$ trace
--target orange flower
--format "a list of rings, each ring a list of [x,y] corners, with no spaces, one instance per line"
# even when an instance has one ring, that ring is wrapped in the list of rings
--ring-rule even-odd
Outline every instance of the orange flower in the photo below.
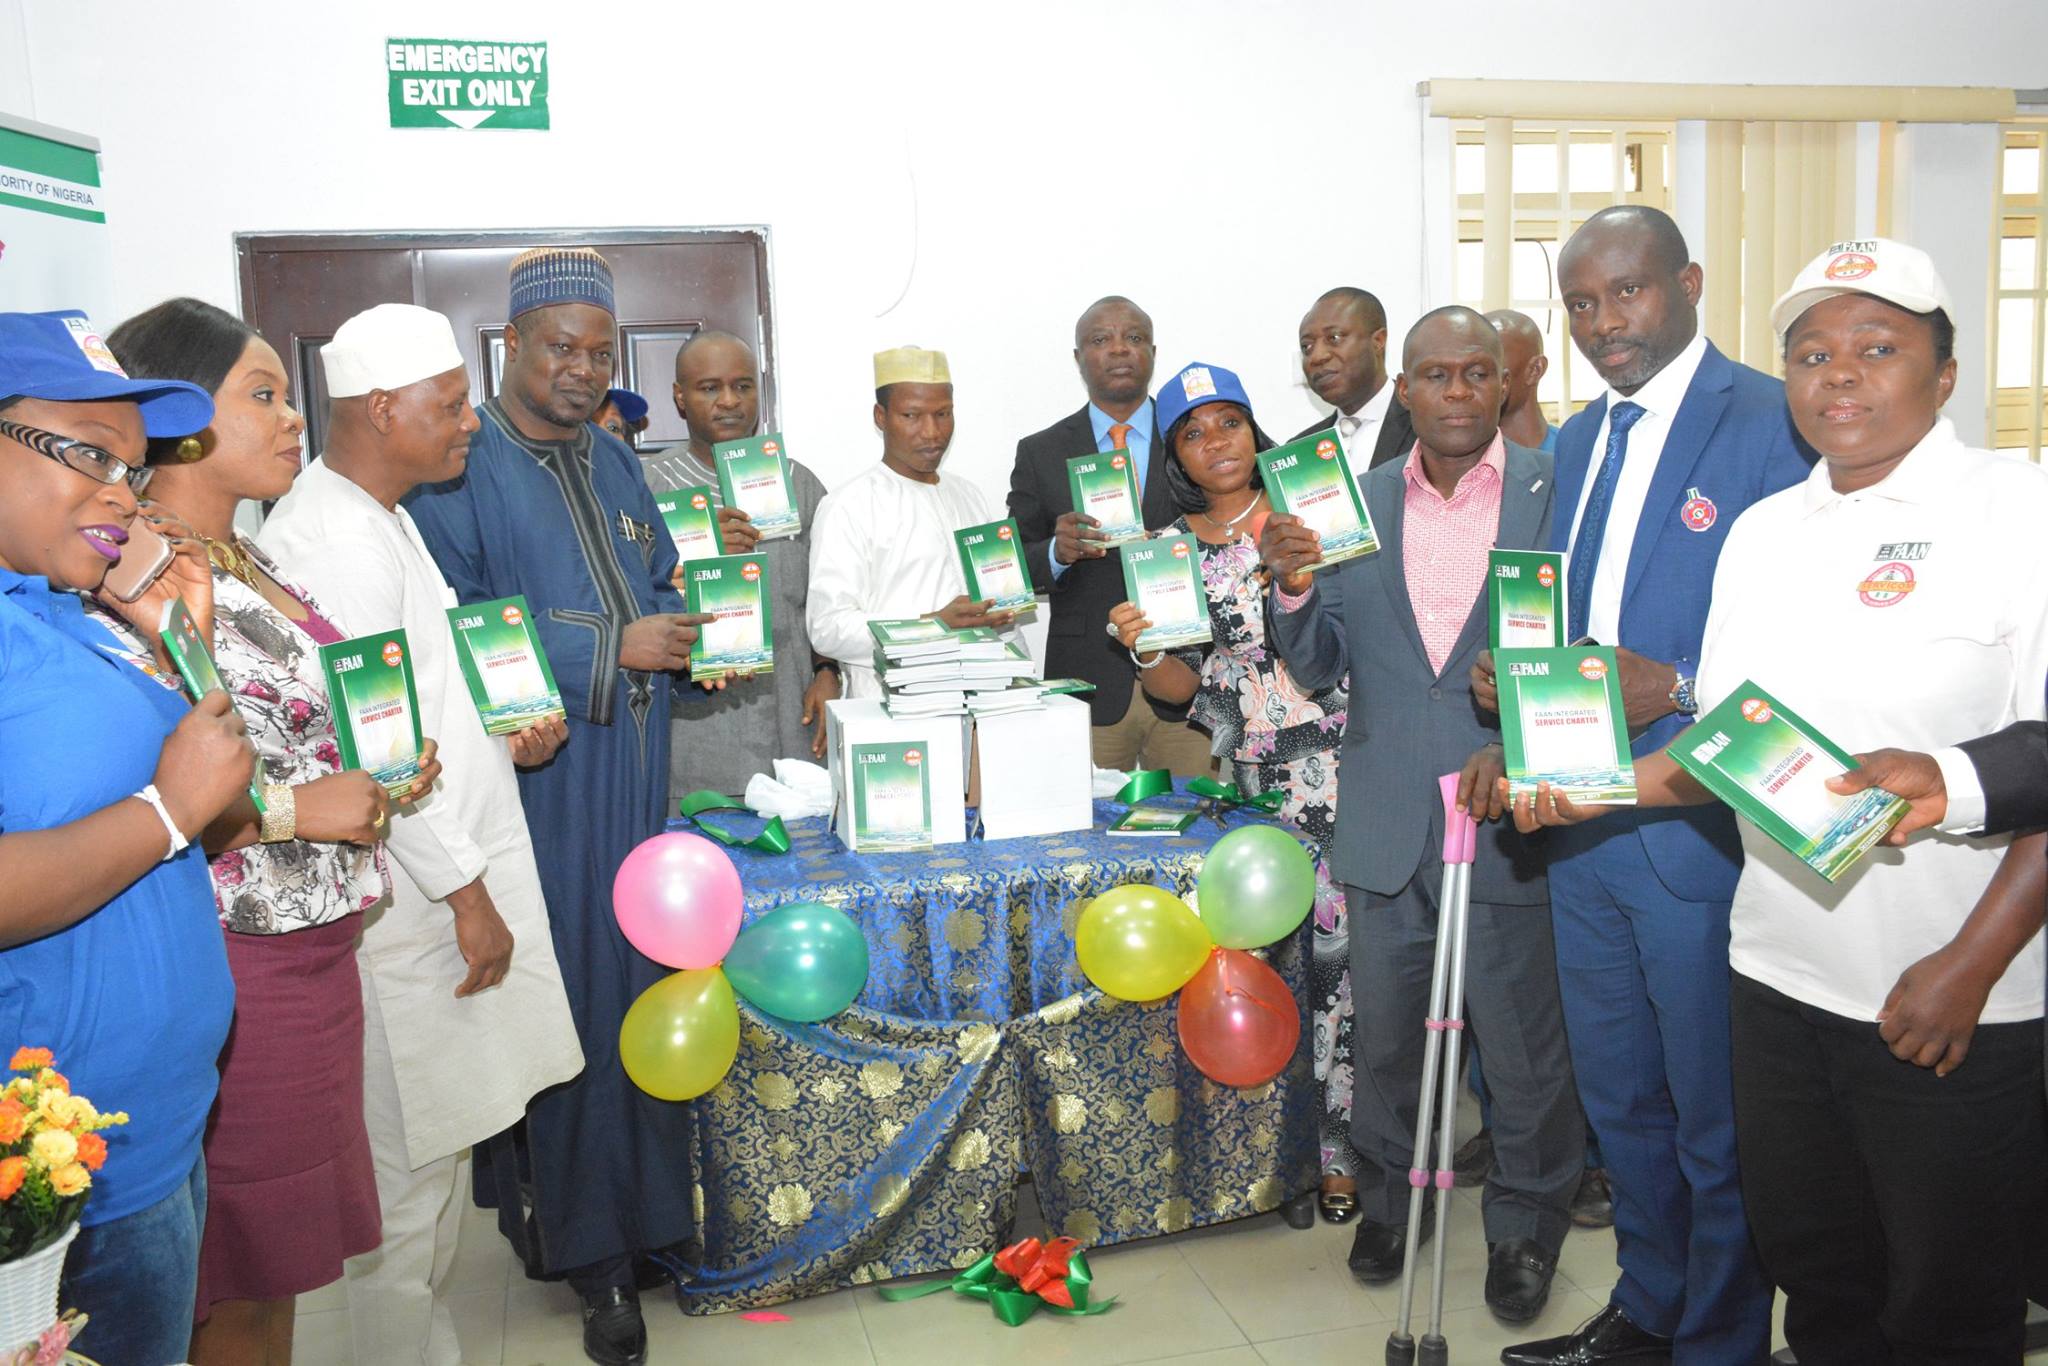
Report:
[[[10,1070],[20,1072],[30,1072],[51,1066],[54,1062],[52,1051],[46,1048],[33,1048],[24,1046],[17,1049],[8,1065]]]
[[[0,1101],[0,1145],[10,1145],[22,1139],[26,1129],[28,1111],[19,1100],[10,1097]]]
[[[78,1136],[77,1144],[77,1159],[90,1171],[100,1171],[106,1157],[107,1147],[105,1140],[96,1133],[85,1133]]]
[[[28,1163],[25,1157],[16,1156],[0,1159],[0,1201],[10,1198],[21,1186],[27,1173]]]
[[[63,1074],[45,1066],[36,1077],[37,1085],[41,1088],[66,1093],[71,1089],[68,1080]]]

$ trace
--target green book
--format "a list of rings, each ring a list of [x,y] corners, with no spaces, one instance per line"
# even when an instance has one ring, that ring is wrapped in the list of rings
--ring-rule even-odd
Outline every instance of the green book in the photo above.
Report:
[[[914,742],[859,744],[852,745],[854,850],[858,852],[885,852],[929,849],[933,843],[929,778],[922,748]]]
[[[1491,649],[1540,649],[1566,646],[1567,623],[1564,554],[1545,551],[1509,550],[1491,550],[1488,565],[1488,607],[1489,645]]]
[[[1096,691],[1096,685],[1087,681],[1075,678],[1058,678],[1045,680],[1037,686],[1045,696],[1072,695]]]
[[[1201,814],[1193,810],[1176,810],[1138,806],[1130,809],[1107,826],[1107,834],[1129,836],[1173,837],[1185,835]]]
[[[1013,518],[958,530],[954,534],[969,598],[992,601],[992,611],[1013,613],[1019,621],[1035,615],[1036,596],[1023,556],[1021,537]]]
[[[1210,641],[1212,636],[1208,597],[1202,579],[1199,546],[1192,534],[1161,535],[1123,545],[1120,550],[1128,599],[1151,624],[1137,639],[1135,649],[1144,652]]]
[[[769,565],[763,555],[734,555],[694,560],[683,566],[685,611],[710,615],[714,619],[702,625],[691,651],[691,677],[700,680],[728,677],[748,677],[773,671],[772,608]]]
[[[714,444],[713,462],[719,481],[719,502],[745,511],[763,540],[796,536],[803,530],[794,488],[792,472],[779,433],[769,433],[739,441]]]
[[[656,494],[655,503],[682,563],[722,554],[722,543],[717,526],[713,490],[707,484],[682,488],[670,493]]]
[[[1898,823],[1909,803],[1878,787],[1847,796],[1828,791],[1826,781],[1856,766],[1850,756],[1752,681],[1745,680],[1725,701],[1702,715],[1671,750],[1672,757],[1716,796],[1829,881],[1835,881]]]
[[[1503,650],[1495,655],[1507,773],[1512,794],[1533,793],[1538,782],[1546,782],[1575,802],[1634,804],[1636,798],[1633,765],[1614,650],[1604,647]]]
[[[919,647],[942,647],[950,645],[955,633],[936,618],[912,618],[908,619],[870,619],[867,627],[879,648],[915,649]]]
[[[420,772],[419,758],[423,745],[416,688],[409,659],[409,645],[405,630],[399,628],[320,647],[320,655],[343,769],[364,768],[389,791],[400,792],[410,787]]]
[[[180,596],[166,604],[161,615],[159,632],[167,653],[195,703],[210,691],[226,689],[205,642],[201,637],[185,603]],[[248,790],[256,811],[260,817],[268,811],[262,795],[262,769],[259,761],[256,777]]]
[[[487,734],[502,735],[517,731],[544,717],[567,715],[542,644],[532,625],[530,609],[523,595],[447,609],[460,669]]]
[[[1321,538],[1322,561],[1312,568],[1319,570],[1346,560],[1376,553],[1380,542],[1336,432],[1332,428],[1268,450],[1258,456],[1265,489],[1275,513],[1298,517]]]
[[[1134,460],[1126,450],[1070,457],[1068,464],[1070,491],[1075,512],[1094,517],[1100,525],[1098,529],[1109,542],[1118,543],[1141,538],[1146,534],[1136,478]]]

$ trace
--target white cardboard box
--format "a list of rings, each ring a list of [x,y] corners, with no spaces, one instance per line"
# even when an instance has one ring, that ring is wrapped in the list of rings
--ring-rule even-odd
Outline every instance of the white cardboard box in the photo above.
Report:
[[[933,844],[965,842],[965,733],[963,717],[891,718],[878,699],[839,700],[828,702],[828,765],[833,787],[833,830],[848,848],[853,848],[851,785],[851,746],[858,744],[917,742],[931,757],[929,780]]]
[[[1045,698],[1043,708],[980,718],[975,724],[981,822],[985,838],[1002,839],[1089,829],[1093,826],[1091,718],[1088,704],[1069,695]]]

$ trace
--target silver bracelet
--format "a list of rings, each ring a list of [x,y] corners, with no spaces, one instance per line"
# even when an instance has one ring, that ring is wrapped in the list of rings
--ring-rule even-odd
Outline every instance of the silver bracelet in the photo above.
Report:
[[[167,862],[189,846],[189,842],[171,816],[156,786],[152,783],[135,793],[134,797],[143,801],[153,809],[168,833],[170,842],[168,850],[159,862]]]
[[[1136,667],[1142,670],[1149,670],[1160,666],[1167,657],[1166,651],[1162,650],[1155,652],[1155,657],[1150,663],[1146,663],[1139,659],[1137,652],[1127,647],[1127,651]]]

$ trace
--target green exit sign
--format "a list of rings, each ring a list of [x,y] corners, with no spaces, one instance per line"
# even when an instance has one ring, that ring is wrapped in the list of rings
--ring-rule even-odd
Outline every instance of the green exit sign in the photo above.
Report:
[[[386,40],[386,54],[390,123],[393,128],[548,129],[549,47],[545,42],[400,38]]]

